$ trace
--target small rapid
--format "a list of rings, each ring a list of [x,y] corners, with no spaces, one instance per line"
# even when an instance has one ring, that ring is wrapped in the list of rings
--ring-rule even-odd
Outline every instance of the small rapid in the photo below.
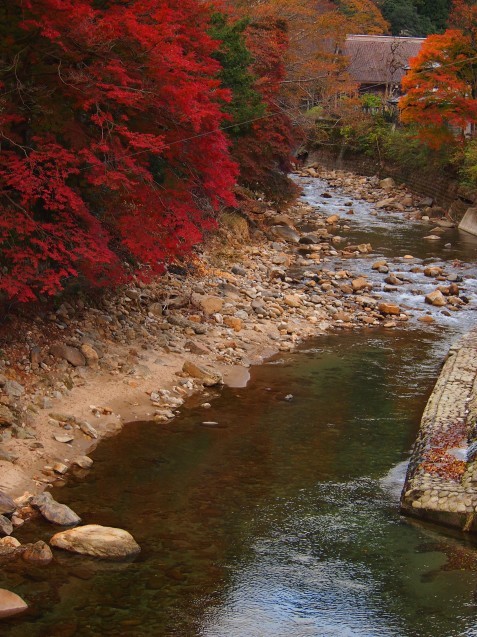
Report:
[[[353,198],[338,189],[331,189],[325,180],[314,178],[296,178],[302,188],[304,201],[318,211],[340,216],[340,223],[344,228],[343,235],[350,244],[371,243],[373,253],[360,258],[354,257],[349,261],[354,271],[365,274],[373,284],[374,290],[380,293],[386,302],[395,303],[412,314],[419,315],[426,313],[436,318],[439,325],[455,328],[458,333],[472,327],[477,322],[476,303],[469,303],[456,313],[432,307],[425,303],[425,295],[436,289],[436,281],[423,275],[422,268],[431,265],[444,265],[447,275],[463,283],[465,295],[471,300],[477,298],[477,238],[456,228],[444,229],[441,239],[435,241],[424,239],[430,234],[433,227],[432,223],[406,219],[401,212],[377,209],[367,201]],[[403,284],[394,290],[384,281],[385,276],[372,269],[372,264],[384,258],[392,272],[402,275]],[[340,263],[346,267],[346,260],[338,259],[330,264]],[[349,214],[351,202],[353,214]],[[332,194],[332,198],[322,196]]]

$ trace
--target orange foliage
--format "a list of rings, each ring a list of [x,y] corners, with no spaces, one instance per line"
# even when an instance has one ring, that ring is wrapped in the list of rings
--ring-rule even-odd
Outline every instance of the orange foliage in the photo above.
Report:
[[[433,435],[429,443],[428,447],[424,452],[421,464],[421,468],[427,472],[452,481],[459,483],[466,469],[466,463],[452,455],[449,450],[465,446],[467,438],[467,428],[465,424],[461,422],[456,422],[445,432],[440,432]]]
[[[451,29],[440,35],[434,35],[427,38],[419,54],[411,63],[411,70],[403,81],[403,88],[407,93],[401,104],[403,122],[418,124],[421,138],[432,148],[438,148],[454,140],[464,143],[465,135],[477,120],[477,53],[476,38],[477,30],[468,23],[466,29]],[[477,28],[477,9],[474,8],[476,21]]]
[[[346,36],[351,33],[385,33],[389,26],[372,0],[338,0],[334,2],[330,0],[243,0],[235,1],[229,0],[236,10],[260,19],[278,19],[284,21],[288,30],[290,44],[286,60],[287,74],[283,93],[288,104],[298,104],[306,101],[310,106],[319,103],[326,105],[335,100],[337,95],[348,92],[354,87],[346,71],[349,62],[341,52]]]

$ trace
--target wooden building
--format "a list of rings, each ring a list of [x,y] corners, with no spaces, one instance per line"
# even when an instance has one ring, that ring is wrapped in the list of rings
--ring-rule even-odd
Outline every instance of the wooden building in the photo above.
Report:
[[[416,57],[420,50],[424,39],[415,37],[403,37],[368,35],[349,35],[346,39],[343,52],[349,59],[348,71],[352,79],[358,84],[360,93],[373,93],[381,96],[388,101],[397,101],[401,93],[401,80],[409,68],[411,58]]]

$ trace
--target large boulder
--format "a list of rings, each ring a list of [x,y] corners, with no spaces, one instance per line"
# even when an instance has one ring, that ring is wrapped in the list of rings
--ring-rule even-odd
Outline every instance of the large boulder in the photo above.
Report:
[[[468,208],[463,218],[459,224],[459,229],[464,231],[473,235],[477,235],[477,207]]]
[[[224,304],[224,300],[220,297],[215,296],[211,295],[203,295],[196,293],[194,293],[191,298],[192,302],[194,306],[199,308],[207,315],[209,315],[221,312]]]
[[[32,507],[40,511],[41,515],[49,522],[63,526],[71,526],[79,524],[81,522],[81,518],[71,509],[67,505],[61,504],[54,500],[50,492],[45,492],[33,498],[30,503]]]
[[[186,361],[183,365],[183,372],[188,375],[201,381],[206,386],[213,386],[223,384],[223,379],[222,374],[206,366],[196,364],[191,361]]]
[[[82,352],[78,348],[62,343],[54,343],[50,348],[50,354],[56,358],[63,359],[70,363],[73,366],[77,367],[86,365],[86,360]]]
[[[107,559],[117,559],[132,556],[140,552],[140,548],[130,533],[122,529],[97,525],[86,525],[62,532],[58,533],[51,538],[50,543],[54,547],[85,555]]]
[[[299,233],[294,229],[284,225],[276,225],[272,226],[270,230],[272,235],[277,238],[282,239],[287,242],[292,243],[298,243],[300,238]]]
[[[5,618],[20,614],[27,610],[28,606],[24,600],[16,594],[12,592],[5,589],[0,589],[0,618]]]

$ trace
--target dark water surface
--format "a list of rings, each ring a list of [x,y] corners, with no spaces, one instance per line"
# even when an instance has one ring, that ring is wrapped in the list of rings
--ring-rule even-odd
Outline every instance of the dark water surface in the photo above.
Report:
[[[139,557],[131,563],[107,563],[55,551],[55,563],[44,570],[13,564],[0,571],[0,586],[20,593],[32,607],[28,615],[2,623],[0,635],[8,637],[100,637],[104,635],[143,637],[477,637],[477,547],[470,539],[456,533],[402,519],[397,508],[406,460],[426,401],[451,342],[474,322],[474,309],[454,315],[438,316],[438,326],[424,328],[415,322],[406,329],[326,336],[254,370],[248,389],[228,389],[207,398],[213,406],[205,411],[197,398],[182,410],[181,416],[168,425],[137,423],[128,426],[118,438],[104,442],[94,454],[95,466],[83,482],[73,482],[53,494],[78,512],[85,522],[124,527],[132,533],[143,548]],[[422,241],[423,227],[366,217],[366,204],[358,203],[351,223],[354,236],[365,239],[364,224],[368,223],[377,254],[412,255],[436,260],[466,258],[472,265],[454,266],[465,278],[469,296],[475,291],[475,239],[463,241],[453,232],[453,247],[446,258],[441,245],[433,258]],[[52,527],[44,523],[21,531],[20,540],[52,537]],[[316,186],[306,188],[306,196],[319,204]],[[370,261],[361,260],[363,271],[370,274]],[[348,197],[337,198],[333,204],[337,210]],[[218,427],[203,427],[202,421],[217,421]]]
[[[118,526],[130,530],[144,549],[134,563],[109,564],[58,552],[55,566],[36,571],[11,566],[0,575],[0,586],[13,587],[31,603],[32,615],[5,625],[6,636],[112,635],[206,637],[431,636],[477,635],[477,551],[471,543],[453,533],[420,526],[400,518],[397,510],[400,476],[426,399],[447,346],[435,335],[412,331],[397,333],[376,332],[325,337],[304,351],[279,358],[255,370],[249,389],[225,389],[208,410],[191,404],[177,421],[168,425],[133,424],[118,438],[104,442],[94,454],[95,467],[86,480],[56,491],[56,497],[69,503],[87,522]],[[202,427],[203,420],[219,422],[220,428]],[[51,527],[42,526],[44,538],[51,536]]]

